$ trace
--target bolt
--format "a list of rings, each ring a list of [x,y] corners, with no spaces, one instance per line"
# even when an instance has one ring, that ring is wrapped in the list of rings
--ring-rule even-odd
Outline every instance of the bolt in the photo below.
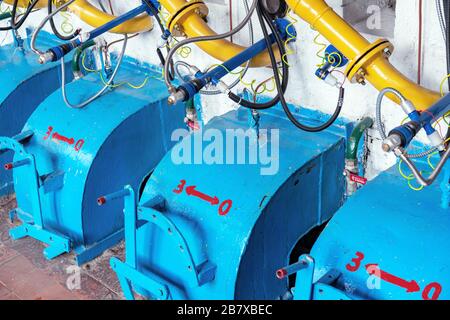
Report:
[[[365,77],[366,75],[365,71],[362,69],[360,69],[355,76],[357,83],[361,84],[362,85],[366,85]]]

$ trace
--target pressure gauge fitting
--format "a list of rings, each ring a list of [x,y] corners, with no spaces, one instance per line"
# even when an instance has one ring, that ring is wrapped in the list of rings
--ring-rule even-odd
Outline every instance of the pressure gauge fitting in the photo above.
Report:
[[[261,0],[262,4],[264,8],[274,19],[277,18],[282,18],[286,16],[288,10],[288,6],[284,0]]]

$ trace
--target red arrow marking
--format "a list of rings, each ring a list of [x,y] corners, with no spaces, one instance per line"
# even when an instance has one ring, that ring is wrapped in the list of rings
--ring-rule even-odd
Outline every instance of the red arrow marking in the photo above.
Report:
[[[68,143],[70,145],[74,144],[75,142],[74,138],[70,138],[70,139],[59,134],[55,132],[54,134],[53,132],[52,139],[53,139]]]
[[[217,196],[213,197],[210,196],[200,192],[196,190],[196,186],[190,186],[186,188],[186,193],[190,196],[194,196],[199,198],[210,203],[212,205],[217,205],[219,204],[219,200]]]
[[[418,284],[415,280],[409,281],[403,280],[405,279],[400,278],[388,273],[381,270],[377,264],[367,264],[366,267],[367,272],[371,275],[373,275],[385,281],[407,290],[407,293],[419,292],[420,288]]]

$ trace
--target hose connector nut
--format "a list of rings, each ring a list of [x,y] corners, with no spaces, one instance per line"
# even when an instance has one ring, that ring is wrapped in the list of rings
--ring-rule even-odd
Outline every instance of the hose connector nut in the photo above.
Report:
[[[401,137],[397,134],[392,134],[384,140],[382,144],[382,148],[384,152],[391,152],[398,148],[402,146],[402,141]]]
[[[168,104],[170,105],[174,105],[178,103],[180,101],[184,101],[186,96],[183,90],[177,90],[177,91],[171,94],[168,99]]]
[[[54,53],[52,51],[48,51],[39,55],[39,59],[38,60],[39,64],[46,64],[46,63],[54,61],[55,57]]]

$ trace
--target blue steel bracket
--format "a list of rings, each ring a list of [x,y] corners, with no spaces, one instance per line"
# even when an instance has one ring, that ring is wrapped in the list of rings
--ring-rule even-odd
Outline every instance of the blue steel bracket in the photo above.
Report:
[[[8,165],[12,168],[20,166],[29,171],[30,198],[33,209],[33,223],[23,222],[22,225],[12,228],[9,232],[12,239],[17,240],[29,236],[47,244],[49,246],[43,250],[44,256],[50,260],[66,252],[70,252],[71,244],[70,240],[57,234],[44,229],[43,224],[41,203],[40,200],[40,178],[37,172],[34,156],[26,151],[23,145],[33,134],[30,130],[12,138],[6,137],[0,137],[0,151],[13,151],[20,159]],[[17,214],[18,210],[13,210],[10,215],[10,219],[14,221],[14,216]]]
[[[343,291],[333,286],[333,283],[342,275],[339,271],[332,269],[323,276],[313,287],[313,295],[312,300],[351,300]]]
[[[294,300],[311,300],[313,296],[313,278],[315,266],[315,262],[312,256],[306,255],[302,255],[299,260],[299,264],[302,267],[297,271],[297,275],[295,285]]]
[[[329,271],[315,283],[313,278],[314,274],[315,264],[314,258],[309,255],[302,255],[299,260],[299,262],[291,266],[278,270],[277,273],[278,278],[282,279],[281,275],[284,277],[292,274],[297,273],[295,288],[292,289],[293,293],[293,300],[351,300],[344,292],[333,285],[341,275],[341,273],[333,269]]]
[[[145,221],[155,224],[158,227],[169,236],[171,236],[176,243],[186,263],[186,266],[192,276],[189,281],[192,286],[201,286],[215,279],[216,265],[208,261],[200,265],[196,265],[189,246],[186,240],[180,231],[170,218],[169,218],[164,214],[155,209],[146,207],[138,207],[138,220]]]
[[[52,232],[46,230],[41,227],[34,224],[24,223],[12,229],[8,232],[13,240],[17,240],[28,236],[33,238],[48,245],[43,251],[43,253],[46,259],[51,260],[61,255],[61,254],[70,252],[71,244],[70,240],[62,236],[56,234]]]
[[[135,192],[131,186],[127,185],[121,190],[105,196],[100,197],[97,201],[99,205],[103,205],[107,202],[123,198],[124,200],[124,208],[125,220],[124,227],[126,248],[125,259],[125,263],[114,257],[109,261],[112,268],[116,273],[125,296],[129,300],[134,300],[134,295],[131,283],[135,283],[152,294],[156,298],[161,299],[168,299],[169,295],[169,290],[167,286],[160,283],[147,274],[143,274],[137,270],[136,245],[137,213],[137,200]]]
[[[119,280],[127,298],[133,299],[133,296],[130,282],[138,284],[148,290],[157,297],[165,296],[166,294],[161,295],[160,289],[163,286],[153,279],[150,270],[144,275],[137,270],[136,243],[136,231],[140,227],[142,222],[152,223],[161,229],[175,240],[180,251],[186,262],[186,266],[192,275],[189,279],[190,286],[201,286],[215,279],[216,265],[206,261],[200,265],[196,265],[188,244],[178,228],[167,216],[154,208],[166,202],[161,196],[156,196],[151,200],[146,203],[146,207],[137,207],[137,200],[135,192],[132,187],[128,185],[123,190],[101,197],[97,201],[99,205],[103,205],[109,201],[124,198],[124,210],[125,220],[124,227],[126,248],[125,259],[125,263],[115,258],[111,258],[111,265],[118,275]]]
[[[153,294],[156,299],[163,300],[167,300],[169,297],[169,290],[167,286],[153,279],[148,275],[140,272],[135,269],[125,262],[125,263],[114,257],[110,261],[111,268],[116,272],[118,278],[123,291],[124,295],[127,300],[135,300],[135,298],[132,287],[132,283],[137,283],[143,289]]]

